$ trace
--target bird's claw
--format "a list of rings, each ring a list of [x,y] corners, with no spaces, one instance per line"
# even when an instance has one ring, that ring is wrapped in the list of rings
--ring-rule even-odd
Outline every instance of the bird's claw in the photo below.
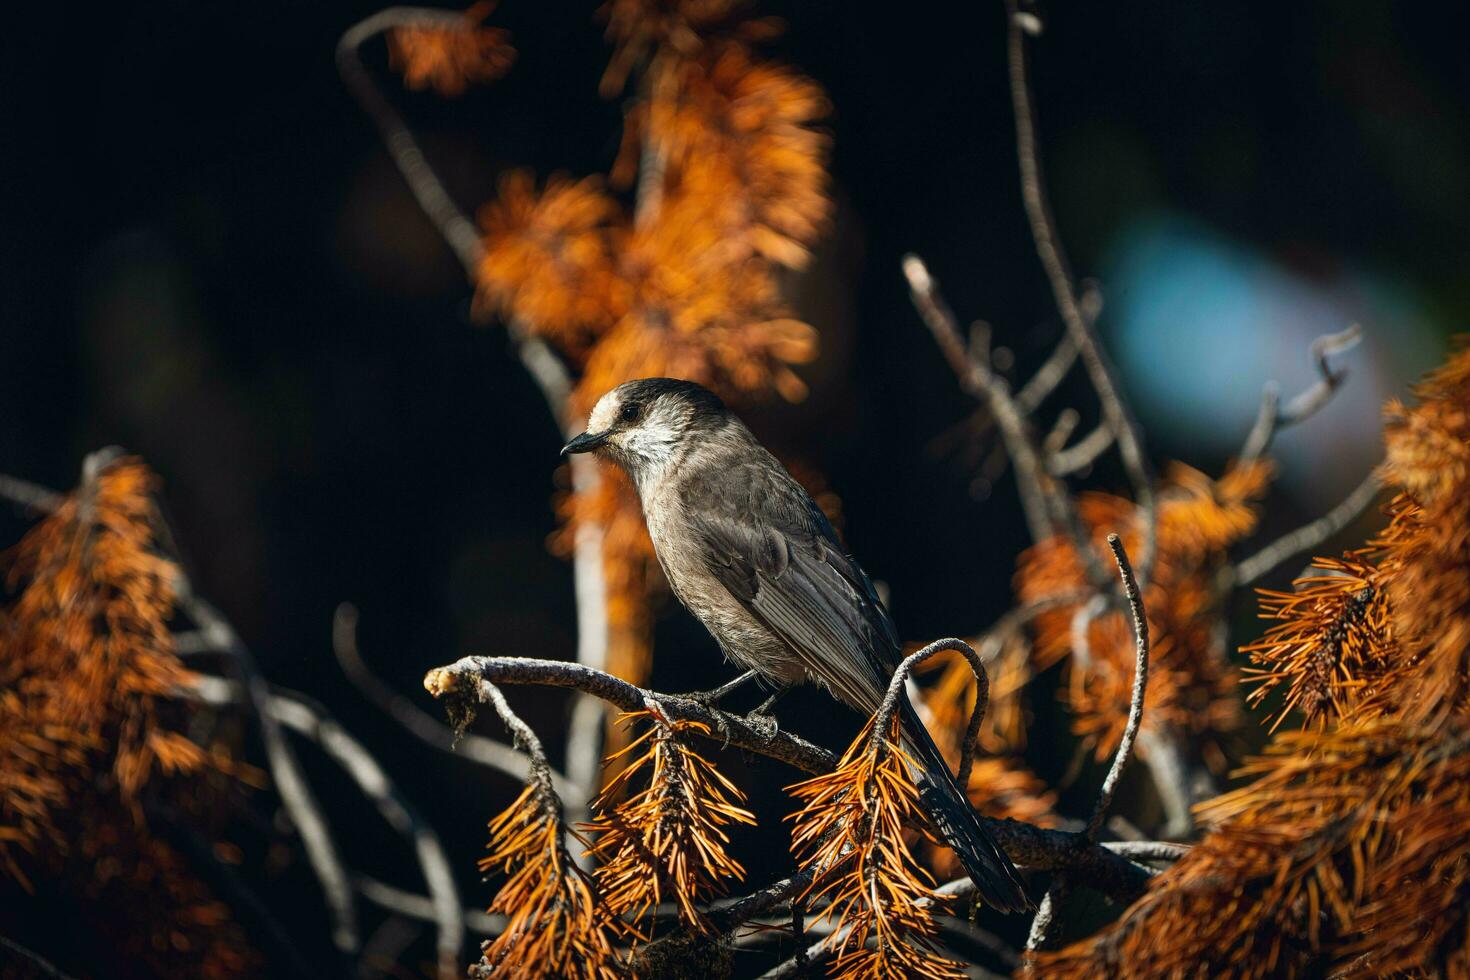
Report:
[[[758,732],[765,738],[769,739],[774,737],[779,731],[779,721],[773,713],[764,713],[757,710],[746,715],[744,719],[747,724]]]

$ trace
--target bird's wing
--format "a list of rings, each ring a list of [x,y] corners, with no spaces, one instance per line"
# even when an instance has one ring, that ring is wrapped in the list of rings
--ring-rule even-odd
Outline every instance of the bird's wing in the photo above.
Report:
[[[837,698],[863,711],[874,711],[898,659],[899,643],[896,632],[867,575],[842,549],[829,522],[804,490],[772,459],[715,469],[687,480],[683,490],[685,513],[702,546],[708,569],[760,623],[783,641],[811,676],[823,680]]]

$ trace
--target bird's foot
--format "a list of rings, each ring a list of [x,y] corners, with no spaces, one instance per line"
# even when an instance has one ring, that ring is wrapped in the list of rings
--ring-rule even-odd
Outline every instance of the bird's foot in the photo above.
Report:
[[[748,670],[735,679],[709,691],[682,693],[674,696],[684,700],[695,702],[707,710],[712,711],[716,709],[718,702],[731,692],[758,675],[755,670]]]
[[[776,703],[787,691],[788,687],[781,687],[775,691],[764,701],[745,716],[745,721],[763,735],[766,739],[773,738],[779,731],[779,722],[772,709]]]
[[[745,723],[761,734],[766,739],[774,738],[779,731],[779,721],[774,713],[765,712],[758,708],[744,716]]]

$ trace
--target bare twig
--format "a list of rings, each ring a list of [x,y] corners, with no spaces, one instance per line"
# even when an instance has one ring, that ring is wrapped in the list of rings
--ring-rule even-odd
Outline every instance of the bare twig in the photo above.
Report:
[[[417,141],[401,116],[378,87],[361,59],[360,48],[366,41],[393,28],[406,27],[463,27],[464,17],[461,11],[427,8],[394,7],[381,11],[350,27],[338,40],[336,62],[343,81],[377,126],[386,148],[420,206],[452,249],[469,274],[473,276],[483,257],[483,248],[475,225],[452,200],[439,177],[433,171]]]
[[[1032,414],[1050,394],[1055,390],[1077,359],[1079,350],[1073,335],[1065,332],[1046,360],[1027,383],[1018,392],[1016,398],[1017,405],[1026,414]],[[1082,285],[1080,308],[1090,324],[1096,322],[1102,308],[1102,295],[1094,280],[1085,280]]]
[[[1029,928],[1023,956],[1024,974],[1029,976],[1034,974],[1034,953],[1047,947],[1055,917],[1056,908],[1065,898],[1069,889],[1066,877],[1060,874],[1050,888],[1046,891]]]
[[[1108,580],[1069,497],[1044,471],[1038,445],[1028,419],[1018,408],[1005,380],[991,371],[985,358],[973,355],[961,341],[955,317],[938,290],[938,284],[918,255],[909,254],[903,258],[903,269],[910,286],[913,302],[944,356],[967,393],[985,402],[1000,429],[1007,451],[1015,465],[1020,496],[1033,540],[1039,541],[1061,532],[1068,534],[1092,584],[1099,589]]]
[[[28,966],[25,972],[16,974],[20,976],[34,976],[59,978],[59,980],[72,980],[71,976],[64,973],[48,960],[31,949],[3,935],[0,935],[0,949],[15,957],[25,961]]]
[[[1311,344],[1311,355],[1320,377],[1314,385],[1296,396],[1285,407],[1281,407],[1279,388],[1275,382],[1268,382],[1264,388],[1257,418],[1240,453],[1240,461],[1253,462],[1266,452],[1279,432],[1311,417],[1325,405],[1349,375],[1346,368],[1334,370],[1329,358],[1356,347],[1362,336],[1361,326],[1355,324],[1338,333],[1320,336]]]
[[[404,916],[427,922],[437,922],[441,913],[433,899],[401,889],[366,875],[357,875],[354,880],[358,891],[364,899],[382,908]],[[473,907],[462,910],[461,918],[465,929],[472,934],[483,936],[492,936],[500,934],[508,924],[505,916],[491,915]]]
[[[358,613],[352,604],[342,603],[335,612],[333,626],[333,650],[345,674],[363,694],[414,736],[437,749],[456,754],[522,782],[529,777],[530,763],[526,757],[509,745],[486,736],[468,732],[458,735],[442,722],[417,706],[409,699],[395,692],[377,676],[362,658],[356,636]],[[584,810],[587,802],[581,788],[553,768],[552,775],[555,790],[574,813]]]
[[[1371,472],[1350,495],[1325,515],[1283,536],[1249,557],[1242,560],[1227,570],[1229,586],[1248,586],[1259,580],[1290,558],[1313,549],[1339,532],[1364,512],[1377,497],[1382,485],[1376,472]]]
[[[29,511],[37,513],[48,513],[55,510],[64,500],[64,496],[36,484],[0,473],[0,496]]]
[[[349,28],[338,42],[337,62],[342,79],[377,126],[389,153],[420,205],[453,250],[471,279],[475,277],[485,252],[474,223],[455,203],[430,165],[407,124],[378,87],[360,58],[360,48],[367,40],[398,26],[463,26],[462,12],[401,7],[382,11]],[[574,581],[577,614],[579,662],[595,669],[605,669],[608,638],[601,526],[586,520],[579,522],[574,535]],[[586,817],[585,804],[594,794],[599,771],[604,714],[594,700],[582,696],[575,703],[567,739],[568,777],[578,790],[564,799],[577,820]],[[549,346],[520,324],[511,324],[509,331],[516,353],[537,385],[566,439],[578,433],[578,420],[569,417],[571,382],[567,368]],[[589,457],[575,457],[570,463],[574,490],[582,495],[595,491],[599,477],[595,462]]]
[[[1108,422],[1103,422],[1097,426],[1075,444],[1049,454],[1046,463],[1048,473],[1059,478],[1084,469],[1089,466],[1116,442],[1116,432]]]
[[[886,742],[893,715],[897,708],[899,698],[908,696],[905,682],[914,668],[940,652],[952,651],[961,653],[969,663],[976,682],[976,701],[971,713],[962,745],[962,756],[956,780],[961,787],[967,786],[972,768],[975,742],[989,702],[989,678],[982,659],[968,643],[956,638],[946,638],[932,642],[904,659],[894,673],[885,696],[875,716],[873,730],[873,739]]]
[[[1144,860],[1170,862],[1177,860],[1189,852],[1189,845],[1163,841],[1139,840],[1131,841],[1106,842],[1101,846],[1114,853],[1135,860]]]
[[[1041,464],[1027,419],[1010,396],[1008,384],[988,368],[988,352],[973,356],[962,341],[956,319],[937,289],[937,284],[920,258],[911,254],[904,257],[902,267],[910,287],[912,300],[950,366],[967,392],[986,403],[1002,434],[1008,453],[1015,464],[1022,506],[1032,538],[1038,542],[1052,536],[1053,526]]]
[[[1022,13],[1016,0],[1005,0],[1008,17],[1008,67],[1017,140],[1017,153],[1022,197],[1038,255],[1060,313],[1100,401],[1103,415],[1114,431],[1123,465],[1133,488],[1143,533],[1143,543],[1139,563],[1141,583],[1149,580],[1155,552],[1156,531],[1153,481],[1138,427],[1121,395],[1112,366],[1097,338],[1082,303],[1058,235],[1043,179],[1035,129],[1035,110],[1028,77],[1025,38],[1038,21],[1033,13]]]
[[[285,725],[311,738],[342,767],[375,806],[383,818],[395,831],[411,840],[424,878],[438,934],[437,950],[440,976],[449,977],[459,973],[459,962],[465,935],[460,902],[450,863],[437,834],[416,812],[414,807],[399,793],[387,774],[363,745],[351,736],[318,706],[310,704],[299,694],[274,694],[270,702],[270,712]]]
[[[1078,353],[1078,348],[1071,334],[1064,334],[1048,357],[1027,382],[1016,393],[1015,400],[1019,410],[1028,415],[1035,411],[1059,384],[1076,360]]]
[[[357,951],[360,941],[352,888],[327,822],[271,707],[271,688],[257,670],[252,656],[231,625],[210,603],[195,594],[185,574],[179,570],[178,605],[217,650],[227,651],[243,686],[246,701],[258,719],[274,785],[288,816],[300,835],[308,860],[320,883],[333,921],[333,940],[339,949],[350,954]]]
[[[1164,837],[1183,837],[1190,835],[1195,827],[1192,809],[1196,796],[1190,774],[1190,767],[1185,758],[1181,735],[1169,726],[1163,725],[1140,732],[1139,740],[1145,755],[1150,776],[1164,810],[1166,821],[1160,832]]]
[[[1148,679],[1149,631],[1139,587],[1120,537],[1116,533],[1108,535],[1107,541],[1116,562],[1132,618],[1136,644],[1135,670],[1126,725],[1111,765],[1105,777],[1092,812],[1080,840],[1088,844],[1096,842],[1122,774],[1131,758],[1141,724]],[[1059,873],[1048,889],[1032,921],[1025,949],[1025,965],[1028,976],[1034,972],[1034,952],[1048,947],[1057,909],[1070,890],[1070,879],[1066,873]],[[1085,636],[1087,628],[1085,624],[1081,631]]]
[[[1121,540],[1117,534],[1110,534],[1107,540],[1116,561],[1131,614],[1136,648],[1135,670],[1126,725],[1108,772],[1105,777],[1085,833],[1086,839],[1091,842],[1096,841],[1120,779],[1131,758],[1141,724],[1148,679],[1150,641],[1148,625],[1138,584]]]

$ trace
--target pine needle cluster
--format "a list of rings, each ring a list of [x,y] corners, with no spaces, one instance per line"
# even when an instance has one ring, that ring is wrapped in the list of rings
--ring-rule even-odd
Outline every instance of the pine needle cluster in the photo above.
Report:
[[[744,880],[744,868],[727,853],[728,828],[737,824],[755,825],[755,815],[743,808],[744,794],[689,744],[690,735],[711,734],[706,726],[690,721],[669,722],[646,710],[623,716],[625,725],[648,719],[652,725],[619,753],[630,759],[604,788],[594,807],[599,817],[584,829],[594,842],[588,852],[599,862],[596,879],[604,909],[637,937],[649,937],[641,923],[661,901],[673,899],[681,922],[698,933],[710,931],[699,905],[726,893],[731,882]]]
[[[567,850],[558,801],[547,789],[533,782],[490,823],[489,853],[479,862],[481,871],[506,875],[488,911],[505,916],[509,922],[495,939],[482,944],[482,959],[471,967],[470,976],[488,980],[493,977],[562,978],[569,980],[606,980],[618,976],[611,941],[613,926],[604,910],[598,906],[590,877],[573,863]]]
[[[803,898],[814,906],[825,903],[817,919],[832,923],[836,953],[829,965],[830,975],[842,978],[952,978],[964,976],[957,964],[938,953],[934,940],[938,930],[933,880],[910,848],[907,827],[923,822],[914,775],[917,764],[898,743],[896,719],[883,737],[876,737],[871,719],[832,772],[794,785],[788,790],[804,807],[789,818],[793,822],[792,849],[801,868],[814,876]]]
[[[1224,762],[1217,742],[1240,724],[1236,676],[1215,626],[1221,611],[1216,576],[1226,559],[1226,548],[1253,532],[1258,518],[1254,502],[1264,494],[1271,476],[1270,463],[1258,462],[1229,469],[1218,481],[1180,463],[1172,466],[1159,492],[1156,560],[1144,597],[1153,643],[1145,731],[1169,728],[1200,745],[1211,762]],[[1127,722],[1134,658],[1133,633],[1121,612],[1108,612],[1091,619],[1085,634],[1085,650],[1075,650],[1073,630],[1081,609],[1070,602],[1039,613],[1034,624],[1033,669],[1039,670],[1066,660],[1065,696],[1072,711],[1074,732],[1092,744],[1098,760],[1114,753]],[[1070,540],[1059,536],[1033,546],[1020,557],[1015,585],[1022,604],[1086,593],[1085,568]],[[1118,529],[1130,553],[1139,553],[1139,517],[1134,502],[1110,495],[1092,492],[1079,496],[1078,512],[1100,554],[1106,534]]]
[[[1386,509],[1390,524],[1363,548],[1314,564],[1321,573],[1298,580],[1294,592],[1263,591],[1262,614],[1276,623],[1260,641],[1244,648],[1253,661],[1254,700],[1282,691],[1272,726],[1296,713],[1302,730],[1278,733],[1263,755],[1240,770],[1247,784],[1199,808],[1213,828],[1183,859],[1153,881],[1147,895],[1104,933],[1039,961],[1050,976],[1093,976],[1102,971],[1141,975],[1263,976],[1470,976],[1470,698],[1470,549],[1470,351],[1462,349],[1418,386],[1419,406],[1389,405],[1385,413],[1388,456],[1382,475],[1398,493]]]
[[[158,549],[153,474],[136,458],[90,466],[81,486],[35,527],[6,556],[6,584],[13,599],[0,614],[0,876],[27,891],[57,889],[110,911],[100,919],[113,924],[115,948],[165,975],[240,976],[255,960],[240,928],[170,844],[151,833],[142,805],[143,789],[163,777],[180,803],[207,791],[206,770],[232,772],[237,769],[224,745],[200,746],[183,733],[192,709],[180,699],[195,679],[177,657],[168,623],[174,612],[176,568]]]

